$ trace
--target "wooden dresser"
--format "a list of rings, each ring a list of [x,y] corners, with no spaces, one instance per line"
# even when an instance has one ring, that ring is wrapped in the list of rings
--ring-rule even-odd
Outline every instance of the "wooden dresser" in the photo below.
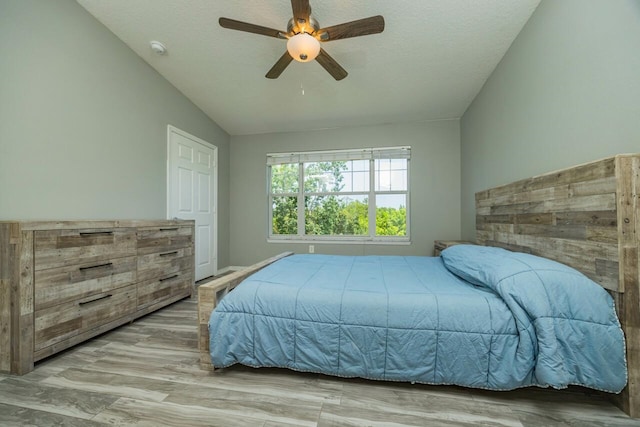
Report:
[[[0,371],[22,374],[32,371],[35,362],[192,294],[194,281],[194,222],[179,220],[126,221],[0,222]]]

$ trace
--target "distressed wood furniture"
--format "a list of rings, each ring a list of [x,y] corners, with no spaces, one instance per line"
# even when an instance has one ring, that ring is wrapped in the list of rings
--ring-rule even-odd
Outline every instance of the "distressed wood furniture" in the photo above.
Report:
[[[640,417],[640,292],[639,277],[640,255],[640,216],[638,198],[640,187],[640,154],[617,156],[520,181],[476,193],[476,244],[491,245],[534,254],[562,262],[582,272],[610,291],[614,298],[626,339],[628,373],[629,377],[627,388],[614,400],[622,409],[633,417]],[[199,288],[199,343],[202,369],[213,369],[209,356],[208,320],[220,297],[246,277],[287,254],[281,254],[241,271],[213,281]]]
[[[640,292],[639,277],[640,255],[640,215],[638,197],[640,190],[640,154],[617,156],[523,180],[476,193],[476,235],[478,244],[498,246],[517,251],[530,253],[559,261],[577,269],[608,290],[614,298],[626,340],[628,375],[628,386],[615,398],[617,405],[633,417],[640,417]]]
[[[441,252],[445,249],[451,246],[462,244],[475,244],[472,242],[460,240],[435,240],[434,243],[434,256],[440,256]]]
[[[151,221],[0,222],[0,371],[23,374],[32,370],[35,362],[76,344],[192,294],[194,278],[194,221],[158,220]]]

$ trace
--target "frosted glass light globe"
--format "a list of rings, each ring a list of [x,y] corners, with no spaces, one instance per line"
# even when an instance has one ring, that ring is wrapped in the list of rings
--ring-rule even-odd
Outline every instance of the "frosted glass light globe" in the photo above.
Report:
[[[320,51],[320,42],[310,35],[306,33],[300,33],[288,39],[287,45],[287,49],[292,58],[300,62],[308,62],[314,60],[318,55]]]

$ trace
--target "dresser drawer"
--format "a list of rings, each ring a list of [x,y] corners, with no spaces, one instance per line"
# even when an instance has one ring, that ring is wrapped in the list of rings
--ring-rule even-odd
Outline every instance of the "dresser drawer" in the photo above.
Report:
[[[156,279],[138,283],[137,300],[137,309],[140,310],[150,305],[159,303],[163,300],[170,299],[175,296],[180,295],[188,296],[191,292],[193,284],[193,277],[190,271],[181,271]]]
[[[192,246],[194,237],[193,234],[193,228],[189,226],[167,226],[163,227],[139,227],[137,233],[137,251],[138,255],[142,255],[160,252],[166,252],[187,247]]]
[[[35,311],[59,304],[84,298],[97,294],[104,293],[134,283],[136,279],[137,258],[133,256],[128,257],[108,259],[90,263],[84,263],[45,270],[39,270],[34,273],[35,281],[34,285],[35,297]]]
[[[125,228],[103,228],[99,229],[78,229],[34,231],[34,267],[36,271],[82,263],[88,263],[111,258],[136,255],[136,239],[135,229]]]
[[[194,261],[192,247],[188,247],[162,252],[137,256],[137,277],[138,281],[145,281],[162,277],[166,277],[178,272],[191,269]]]
[[[118,318],[134,313],[136,308],[136,284],[128,286],[104,293],[97,294],[90,297],[64,303],[35,312],[35,335],[34,339],[35,345],[35,352],[112,321]]]

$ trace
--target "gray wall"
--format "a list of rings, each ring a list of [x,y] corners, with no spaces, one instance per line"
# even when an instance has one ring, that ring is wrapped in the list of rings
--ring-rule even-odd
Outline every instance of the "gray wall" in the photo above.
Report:
[[[475,239],[474,192],[520,179],[620,153],[640,151],[640,0],[543,0],[461,120],[462,174],[462,238]]]
[[[229,136],[115,36],[73,0],[0,0],[0,219],[113,219],[122,218],[149,219],[166,217],[166,165],[167,125],[171,124],[219,147],[219,267],[228,266],[229,176]]]
[[[231,265],[247,265],[286,250],[302,253],[308,252],[308,244],[280,243],[267,243],[267,210],[266,153],[274,152],[409,145],[412,147],[410,172],[411,204],[411,245],[327,244],[314,242],[316,253],[365,255],[369,254],[416,255],[432,255],[434,239],[455,239],[460,237],[460,153],[459,120],[371,126],[304,132],[281,133],[246,136],[232,136],[231,141]]]

